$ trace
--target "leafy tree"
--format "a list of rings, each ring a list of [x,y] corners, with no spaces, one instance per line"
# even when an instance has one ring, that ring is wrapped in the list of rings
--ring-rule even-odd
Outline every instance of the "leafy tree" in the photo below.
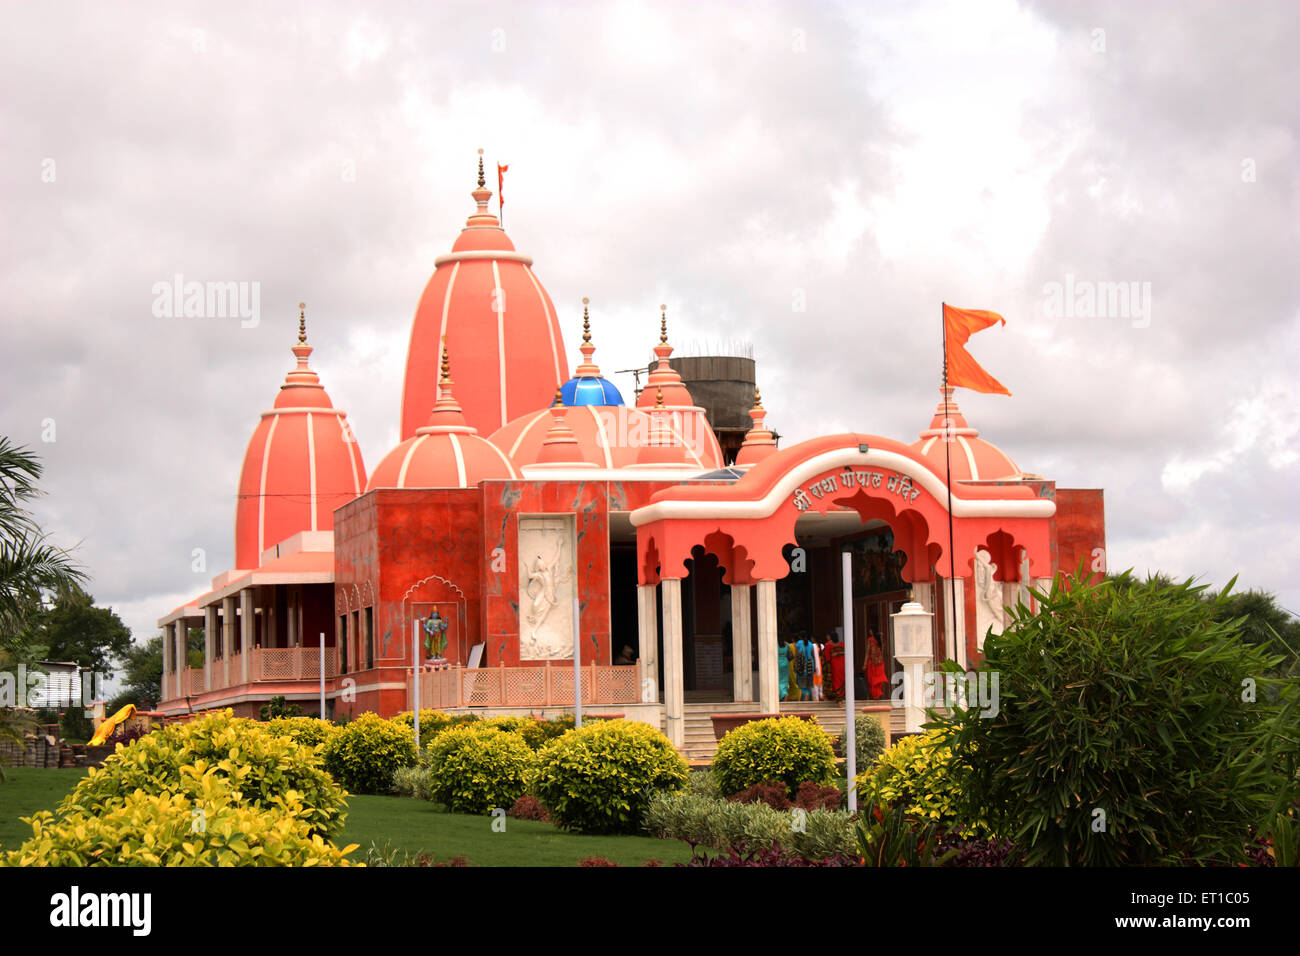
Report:
[[[1090,583],[1082,567],[1068,582],[1055,584],[1035,616],[1021,605],[1004,632],[987,639],[982,667],[999,675],[997,715],[982,717],[978,707],[955,709],[944,725],[956,761],[966,770],[961,792],[969,814],[983,812],[996,831],[1018,843],[1031,865],[1145,865],[1244,861],[1248,828],[1268,828],[1275,810],[1296,800],[1296,684],[1266,677],[1281,659],[1241,639],[1243,621],[1229,612],[1229,587],[1209,600],[1194,583],[1136,582],[1129,578]],[[1261,692],[1270,685],[1279,689],[1275,696]]]
[[[41,647],[49,660],[74,662],[97,673],[112,674],[111,663],[124,657],[131,645],[131,632],[112,609],[95,607],[92,597],[78,585],[72,583],[66,592],[57,597],[51,606],[41,608],[30,615],[20,641],[29,647]]]
[[[15,639],[33,613],[41,607],[45,594],[66,594],[73,586],[85,583],[86,574],[75,565],[66,551],[48,543],[48,539],[24,505],[41,494],[36,484],[42,473],[42,466],[37,456],[23,447],[14,445],[6,436],[0,436],[0,638],[13,652],[18,650]]]
[[[160,699],[163,670],[163,643],[167,636],[160,634],[150,638],[143,644],[132,644],[121,657],[121,666],[124,672],[123,690],[105,707],[110,714],[128,704],[134,704],[140,709],[154,709]],[[204,662],[204,631],[200,628],[189,628],[187,636],[187,666],[200,668]]]

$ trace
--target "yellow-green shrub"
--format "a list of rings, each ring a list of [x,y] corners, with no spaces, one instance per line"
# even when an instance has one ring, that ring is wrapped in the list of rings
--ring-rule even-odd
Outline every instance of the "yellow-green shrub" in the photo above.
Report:
[[[954,828],[962,837],[986,837],[992,835],[985,821],[963,819],[959,811],[960,779],[949,748],[938,744],[944,737],[943,731],[933,730],[921,735],[904,737],[883,753],[872,766],[855,778],[859,804],[901,808],[908,816],[931,822],[944,829]]]
[[[46,810],[22,819],[33,827],[33,835],[16,850],[0,855],[0,866],[350,866],[345,856],[356,848],[356,844],[340,849],[313,832],[306,810],[296,790],[276,797],[261,807],[245,802],[228,777],[211,767],[185,766],[174,784],[155,794],[137,790],[103,810],[77,803],[67,804],[56,814]]]
[[[688,765],[662,733],[644,723],[622,720],[592,722],[549,743],[538,753],[539,767],[532,786],[533,794],[546,806],[558,824],[572,830],[597,833],[637,832],[649,801],[657,792],[682,790],[687,783]]]
[[[183,724],[174,724],[115,749],[101,767],[92,769],[65,799],[60,809],[78,805],[95,814],[119,805],[139,789],[149,796],[178,791],[184,768],[196,767],[201,775],[210,769],[218,775],[226,777],[245,802],[257,807],[272,807],[277,799],[295,791],[304,807],[304,817],[315,832],[329,839],[341,833],[346,813],[346,794],[325,771],[315,748],[285,736],[274,736],[263,723],[234,717],[229,709]]]
[[[300,717],[282,717],[271,719],[265,723],[266,731],[274,736],[287,736],[302,744],[320,747],[335,729],[333,724],[313,717],[298,716]]]
[[[496,807],[509,809],[525,791],[529,780],[537,765],[536,756],[519,735],[499,729],[485,721],[480,725],[450,728],[439,735],[426,750],[425,761],[430,772],[429,788],[432,799],[445,805],[453,812],[484,813]]]
[[[723,795],[728,796],[755,785],[767,782],[784,784],[791,795],[805,780],[826,786],[835,778],[835,759],[829,736],[816,723],[795,717],[781,717],[749,722],[727,733],[719,743],[712,765],[712,772]]]
[[[367,712],[333,732],[321,748],[325,769],[348,790],[356,793],[383,794],[391,792],[394,772],[398,767],[416,765],[417,757],[412,727],[382,718],[372,712]]]

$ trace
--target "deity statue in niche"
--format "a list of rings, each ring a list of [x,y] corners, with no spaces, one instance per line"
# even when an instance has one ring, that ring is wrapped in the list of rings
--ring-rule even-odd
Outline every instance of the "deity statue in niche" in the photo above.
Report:
[[[992,633],[999,634],[1003,631],[1003,585],[994,578],[998,566],[992,562],[990,553],[984,549],[976,549],[975,554],[974,568],[976,607],[976,624],[977,646],[982,648],[985,635],[992,629]]]

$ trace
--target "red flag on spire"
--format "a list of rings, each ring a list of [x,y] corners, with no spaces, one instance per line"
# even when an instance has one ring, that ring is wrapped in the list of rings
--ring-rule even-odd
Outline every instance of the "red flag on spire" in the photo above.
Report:
[[[503,206],[504,202],[503,195],[503,173],[509,169],[508,165],[504,165],[497,163],[498,175],[498,191],[499,211]]]
[[[965,344],[971,335],[999,322],[1005,325],[1005,319],[999,314],[989,311],[959,309],[943,304],[946,385],[953,387],[965,387],[979,392],[1011,395],[1009,390],[985,371],[965,349]]]

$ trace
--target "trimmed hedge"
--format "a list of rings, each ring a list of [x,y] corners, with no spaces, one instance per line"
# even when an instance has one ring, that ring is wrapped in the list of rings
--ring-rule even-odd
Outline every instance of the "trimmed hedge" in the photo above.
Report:
[[[951,749],[944,745],[945,730],[935,729],[922,735],[905,737],[880,756],[874,766],[859,774],[855,781],[860,806],[899,807],[911,818],[932,822],[941,829],[963,837],[987,837],[992,835],[986,821],[964,819],[961,787],[963,775],[954,763]]]
[[[301,744],[320,747],[336,729],[332,723],[312,717],[295,716],[273,718],[265,723],[266,730],[273,736],[287,736]]]
[[[334,778],[353,792],[371,794],[391,793],[394,773],[399,766],[414,766],[417,762],[413,728],[394,721],[386,720],[371,712],[366,712],[331,734],[320,751],[325,768]]]
[[[789,795],[807,780],[823,786],[832,783],[836,776],[835,759],[829,736],[815,723],[792,716],[749,722],[727,733],[719,743],[712,765],[712,771],[723,795],[728,796],[755,785],[770,782],[784,783]]]
[[[432,798],[454,813],[485,813],[496,807],[510,809],[525,792],[529,780],[536,767],[536,756],[519,734],[499,729],[485,721],[482,725],[452,728],[442,732],[426,751],[425,756],[430,776],[429,787]]]
[[[538,753],[539,767],[531,789],[559,825],[571,830],[593,833],[636,833],[651,798],[658,792],[680,790],[686,785],[689,766],[660,731],[644,723],[624,720],[604,720],[587,724],[551,742]]]

